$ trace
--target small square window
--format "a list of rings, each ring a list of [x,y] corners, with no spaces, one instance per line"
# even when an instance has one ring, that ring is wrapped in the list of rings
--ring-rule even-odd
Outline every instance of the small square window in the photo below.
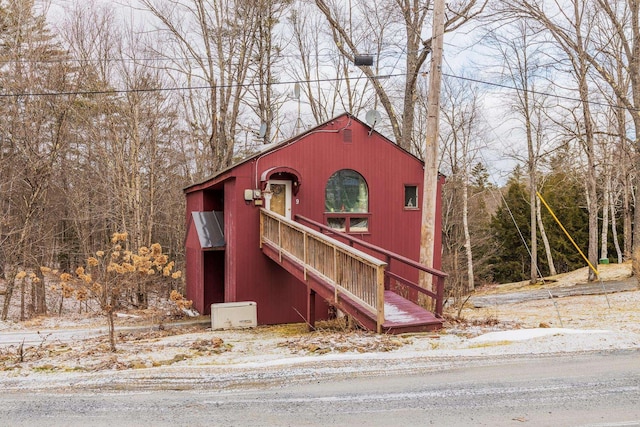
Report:
[[[405,185],[404,190],[404,207],[410,209],[418,209],[418,187],[415,185]]]
[[[333,218],[327,218],[328,224],[328,226],[336,230],[341,231],[346,231],[346,218],[342,217],[335,217]]]
[[[349,227],[349,231],[353,233],[365,232],[368,231],[368,218],[360,218],[352,217],[351,219],[350,217]]]

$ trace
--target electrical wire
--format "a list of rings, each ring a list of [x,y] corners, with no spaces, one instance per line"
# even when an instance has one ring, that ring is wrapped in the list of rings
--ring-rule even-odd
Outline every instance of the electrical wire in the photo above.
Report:
[[[505,207],[516,229],[517,233],[527,252],[531,261],[532,257],[532,253],[526,239],[525,238],[505,197],[502,191],[498,190],[501,202]],[[560,326],[563,327],[562,318],[556,302],[553,298],[553,296],[550,291],[548,291],[550,299],[555,307]],[[542,274],[538,262],[535,266],[538,277],[544,285],[547,284]],[[489,172],[489,176],[495,187],[499,189],[498,185],[491,172]],[[479,153],[484,164],[489,164],[481,151]],[[489,191],[496,202],[498,201],[495,195],[495,191]],[[493,127],[489,130],[491,130],[498,139],[500,138]]]
[[[35,97],[58,96],[87,95],[112,94],[137,93],[154,92],[181,91],[200,90],[225,89],[243,87],[253,87],[258,86],[262,83],[249,83],[245,84],[231,84],[211,86],[210,85],[174,87],[166,87],[135,89],[114,89],[102,90],[80,91],[40,92],[4,93],[0,93],[0,98],[15,97]],[[304,83],[313,83],[334,82],[350,80],[356,80],[367,79],[363,76],[349,78],[343,77],[303,80],[296,80],[274,83],[270,83],[271,86],[282,85],[288,85]],[[406,73],[394,73],[396,74],[378,75],[375,78],[383,79],[401,76],[406,76]]]
[[[99,95],[137,93],[170,92],[181,91],[202,90],[257,87],[263,83],[257,83],[229,84],[212,86],[208,85],[196,86],[164,87],[137,89],[117,89],[82,91],[38,92],[4,93],[0,93],[0,98],[17,97],[37,97],[60,96],[89,95]],[[362,75],[357,77],[345,77],[325,78],[302,80],[294,80],[271,83],[268,85],[275,86],[314,83],[337,82],[352,80],[360,80],[368,78]],[[514,86],[473,78],[447,73],[442,73],[445,77],[472,82],[488,86],[517,91],[522,90]],[[578,98],[569,96],[534,90],[530,90],[530,93],[574,102],[583,102]],[[640,108],[629,108],[604,102],[594,101],[589,101],[589,105],[594,105],[616,109],[626,109],[632,112],[640,112]],[[391,73],[373,77],[379,79],[385,79],[395,77],[406,77],[407,73]],[[420,75],[427,75],[429,72],[421,72]]]

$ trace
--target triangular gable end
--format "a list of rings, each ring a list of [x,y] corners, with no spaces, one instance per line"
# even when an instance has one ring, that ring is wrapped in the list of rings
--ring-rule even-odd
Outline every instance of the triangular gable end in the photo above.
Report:
[[[190,192],[203,184],[226,179],[226,175],[230,175],[229,172],[238,167],[259,157],[267,155],[271,152],[282,149],[282,148],[304,140],[307,135],[320,131],[341,118],[346,117],[364,127],[369,129],[369,135],[375,133],[379,138],[395,147],[396,149],[422,163],[424,163],[421,159],[399,146],[388,138],[374,129],[373,127],[365,123],[356,117],[348,113],[343,113],[290,139],[286,140],[254,154],[203,180],[192,184],[182,189],[186,193]]]

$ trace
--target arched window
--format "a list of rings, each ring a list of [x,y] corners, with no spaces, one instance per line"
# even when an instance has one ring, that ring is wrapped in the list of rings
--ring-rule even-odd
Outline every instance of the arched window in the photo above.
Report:
[[[368,231],[369,216],[364,214],[369,214],[369,204],[368,187],[366,182],[362,176],[356,171],[348,169],[344,169],[336,172],[331,176],[327,182],[325,193],[325,213],[328,225],[338,230],[355,233],[364,232]]]

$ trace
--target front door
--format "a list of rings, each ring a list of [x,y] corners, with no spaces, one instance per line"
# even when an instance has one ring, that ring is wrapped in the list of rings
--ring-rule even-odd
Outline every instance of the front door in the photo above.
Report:
[[[279,214],[291,220],[291,181],[277,180],[269,180],[270,197],[266,197],[266,208],[271,211]]]

